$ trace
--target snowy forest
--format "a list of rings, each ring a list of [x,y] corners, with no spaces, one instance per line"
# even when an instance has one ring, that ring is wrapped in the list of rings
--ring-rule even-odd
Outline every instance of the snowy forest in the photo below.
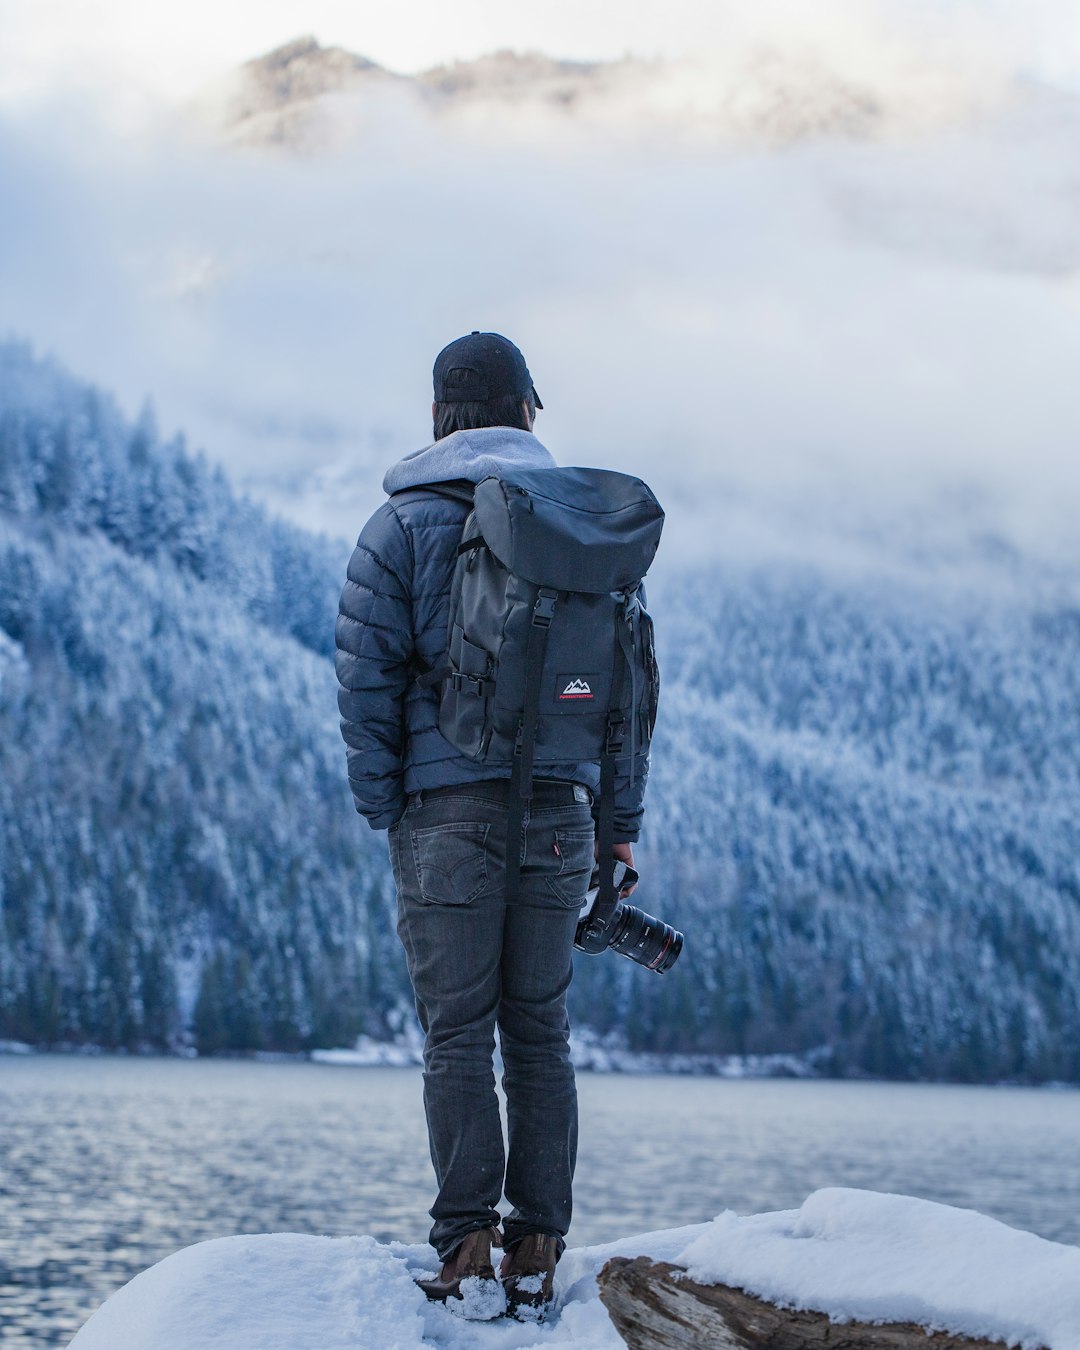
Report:
[[[0,347],[0,1037],[44,1045],[294,1051],[399,1035],[412,1017],[383,834],[373,834],[352,810],[336,717],[332,624],[351,543],[305,533],[242,497],[204,456],[160,435],[149,412],[129,422],[109,397],[12,341]],[[686,952],[672,972],[658,978],[613,955],[579,957],[573,993],[575,1023],[632,1049],[699,1054],[790,1052],[811,1055],[822,1072],[953,1079],[1080,1082],[1080,612],[1072,579],[1046,578],[1016,554],[988,554],[982,587],[939,587],[929,571],[905,582],[786,563],[677,565],[649,580],[664,679],[636,903],[686,931]]]

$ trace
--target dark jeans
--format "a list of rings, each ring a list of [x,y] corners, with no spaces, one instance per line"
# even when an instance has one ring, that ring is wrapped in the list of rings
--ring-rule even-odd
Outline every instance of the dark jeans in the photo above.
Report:
[[[431,1154],[439,1189],[433,1208],[430,1241],[444,1261],[468,1232],[500,1222],[497,1208],[504,1191],[512,1211],[503,1224],[508,1246],[531,1232],[557,1235],[561,1247],[571,1219],[571,1187],[577,1148],[577,1103],[565,1001],[572,974],[572,941],[593,863],[594,830],[587,790],[572,785],[539,782],[522,831],[519,897],[508,905],[504,891],[508,784],[488,782],[417,795],[388,839],[398,894],[398,932],[404,947],[425,1042],[424,1096]],[[507,1103],[508,1147],[504,1146],[493,1068],[494,1030],[499,1028]]]

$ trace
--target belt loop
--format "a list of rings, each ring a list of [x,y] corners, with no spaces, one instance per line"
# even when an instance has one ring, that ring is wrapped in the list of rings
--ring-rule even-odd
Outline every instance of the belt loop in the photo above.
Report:
[[[423,794],[422,790],[418,790],[414,795],[413,799],[415,808],[418,809],[423,805]]]

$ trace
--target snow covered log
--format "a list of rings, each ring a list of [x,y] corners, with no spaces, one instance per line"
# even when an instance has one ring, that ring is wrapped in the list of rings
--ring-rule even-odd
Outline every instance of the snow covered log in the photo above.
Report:
[[[597,1277],[601,1299],[621,1337],[632,1350],[694,1350],[697,1346],[716,1350],[842,1350],[1003,1350],[1004,1343],[936,1332],[910,1322],[876,1325],[857,1322],[834,1323],[825,1314],[806,1310],[784,1309],[725,1284],[703,1285],[687,1277],[685,1268],[643,1257],[631,1259],[617,1257],[608,1261]]]

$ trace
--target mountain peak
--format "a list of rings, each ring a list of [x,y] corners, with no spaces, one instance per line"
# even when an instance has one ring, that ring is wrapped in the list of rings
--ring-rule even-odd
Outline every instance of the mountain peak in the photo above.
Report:
[[[280,109],[288,104],[342,90],[373,74],[388,74],[378,64],[365,57],[338,47],[323,47],[313,35],[299,37],[245,63],[241,70],[246,82],[262,95],[262,104]]]
[[[372,83],[383,85],[400,79],[370,59],[337,46],[323,47],[313,35],[302,35],[244,63],[230,75],[206,88],[196,104],[239,140],[248,142],[303,144],[309,135],[311,116],[321,99],[327,96],[349,92]]]
[[[916,71],[888,53],[868,71],[855,70],[843,54],[760,40],[721,54],[705,52],[681,61],[637,59],[582,61],[553,57],[538,51],[502,49],[473,59],[452,61],[412,75],[396,73],[341,47],[323,47],[314,36],[306,34],[244,64],[220,93],[217,123],[232,138],[251,144],[281,144],[303,149],[326,143],[337,132],[371,124],[371,108],[390,90],[404,107],[410,102],[428,116],[464,116],[468,125],[499,126],[503,110],[523,109],[548,115],[548,125],[566,126],[571,118],[589,134],[625,131],[630,135],[762,148],[830,137],[855,140],[911,135],[961,122],[1005,105],[1016,91],[1008,80],[976,80],[939,63]],[[346,94],[361,106],[342,117],[318,107],[324,97]]]

